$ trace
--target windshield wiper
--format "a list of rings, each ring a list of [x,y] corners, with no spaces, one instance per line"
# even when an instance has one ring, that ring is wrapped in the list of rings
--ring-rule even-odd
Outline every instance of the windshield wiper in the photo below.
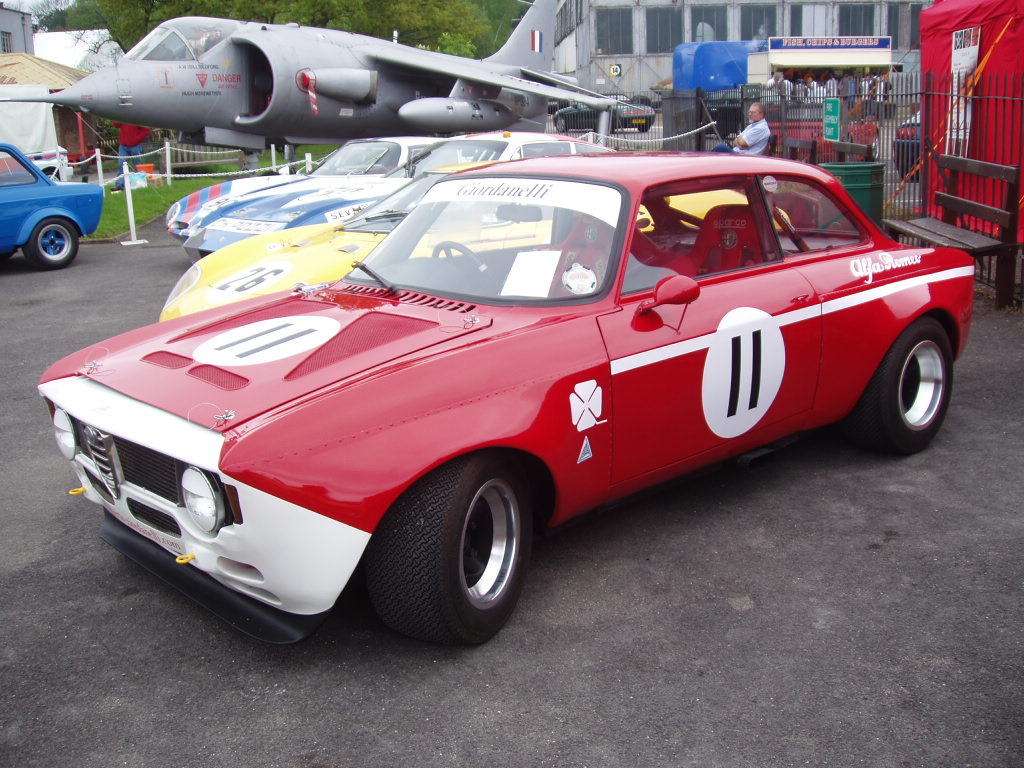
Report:
[[[364,220],[370,221],[387,218],[402,218],[408,215],[409,211],[396,209],[391,209],[383,212],[363,216]]]
[[[398,291],[394,285],[389,282],[374,270],[361,261],[354,261],[351,265],[353,269],[358,269],[366,273],[387,290],[391,295],[397,295]]]

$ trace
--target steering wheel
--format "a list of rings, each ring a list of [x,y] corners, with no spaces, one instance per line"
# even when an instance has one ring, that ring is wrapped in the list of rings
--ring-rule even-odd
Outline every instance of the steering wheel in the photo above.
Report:
[[[465,256],[472,260],[478,267],[480,271],[485,271],[487,268],[474,251],[466,245],[453,241],[447,240],[438,243],[433,249],[432,258],[452,258],[455,254],[460,254]]]

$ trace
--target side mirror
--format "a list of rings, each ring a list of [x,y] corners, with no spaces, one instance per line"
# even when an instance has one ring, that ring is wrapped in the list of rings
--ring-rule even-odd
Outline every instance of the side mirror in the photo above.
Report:
[[[692,303],[700,294],[700,286],[695,280],[684,275],[675,275],[661,280],[655,288],[654,297],[641,302],[637,309],[637,314],[643,314],[661,305],[680,305]]]

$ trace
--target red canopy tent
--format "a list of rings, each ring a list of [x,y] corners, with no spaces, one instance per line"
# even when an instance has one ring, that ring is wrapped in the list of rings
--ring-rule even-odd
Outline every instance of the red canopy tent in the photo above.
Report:
[[[1024,0],[939,0],[933,7],[923,10],[921,16],[922,65],[925,95],[922,118],[926,147],[934,152],[954,154],[994,163],[1020,165],[1024,154],[1024,101],[1022,91],[1024,67]],[[978,43],[976,77],[954,75],[954,40]],[[958,131],[957,113],[969,105],[970,115],[969,128]],[[988,190],[976,190],[972,197],[991,195],[995,204],[999,191],[992,184]],[[930,199],[937,180],[933,163],[928,169]],[[1024,236],[1023,222],[1017,238]],[[974,31],[980,27],[980,41]],[[965,30],[972,31],[958,37]]]

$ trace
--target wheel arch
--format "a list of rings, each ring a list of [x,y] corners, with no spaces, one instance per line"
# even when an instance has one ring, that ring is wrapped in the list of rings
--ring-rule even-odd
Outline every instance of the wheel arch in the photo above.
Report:
[[[544,530],[553,515],[556,495],[553,473],[545,461],[535,454],[522,449],[505,446],[492,446],[480,448],[457,454],[430,468],[421,475],[410,481],[403,493],[417,483],[421,478],[447,464],[473,456],[488,455],[514,466],[522,475],[531,493],[531,506],[536,530]]]
[[[59,208],[47,207],[36,211],[22,222],[18,237],[18,247],[22,247],[27,243],[38,224],[48,218],[58,218],[63,220],[73,227],[79,239],[85,236],[81,224],[69,211]]]
[[[922,314],[921,317],[930,317],[936,320],[944,329],[950,342],[951,348],[954,354],[954,359],[958,358],[962,349],[959,325],[949,311],[943,308],[936,307]],[[916,322],[918,318],[916,318],[911,322]],[[908,323],[908,327],[913,323]]]

